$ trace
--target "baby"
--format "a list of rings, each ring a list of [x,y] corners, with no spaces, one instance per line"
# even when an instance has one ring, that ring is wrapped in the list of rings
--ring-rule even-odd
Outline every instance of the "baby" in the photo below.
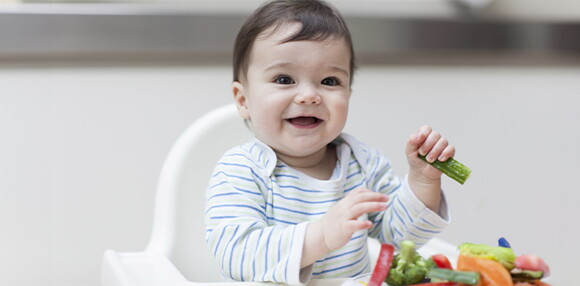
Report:
[[[255,139],[230,150],[217,163],[207,191],[206,214],[206,239],[225,276],[235,281],[267,281],[298,285],[307,283],[311,278],[352,277],[372,271],[367,246],[368,237],[397,246],[404,240],[413,240],[420,246],[438,233],[449,223],[447,208],[441,190],[441,172],[417,157],[426,154],[429,161],[444,161],[453,156],[456,150],[446,139],[428,126],[423,126],[409,138],[406,149],[410,172],[402,181],[395,175],[388,160],[375,149],[342,132],[347,119],[353,74],[355,66],[351,36],[340,14],[326,3],[314,0],[281,0],[266,3],[256,10],[241,28],[235,43],[233,95],[240,115],[255,134]]]

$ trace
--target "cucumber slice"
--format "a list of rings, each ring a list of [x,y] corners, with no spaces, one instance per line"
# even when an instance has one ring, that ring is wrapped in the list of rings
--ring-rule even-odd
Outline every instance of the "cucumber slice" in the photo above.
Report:
[[[428,162],[425,156],[419,154],[419,158],[420,158],[433,166],[441,171],[446,175],[461,184],[464,184],[469,177],[472,171],[467,167],[453,158],[449,158],[448,160],[442,162],[442,161],[437,160],[433,162]]]

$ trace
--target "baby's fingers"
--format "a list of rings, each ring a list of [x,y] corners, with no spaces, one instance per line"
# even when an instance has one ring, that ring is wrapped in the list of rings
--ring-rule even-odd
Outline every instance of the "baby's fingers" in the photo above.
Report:
[[[374,201],[379,202],[385,202],[388,200],[388,196],[384,194],[376,192],[373,192],[367,189],[361,188],[357,188],[348,194],[347,197],[351,204],[356,204],[364,202]]]
[[[364,202],[355,205],[350,208],[349,209],[349,218],[351,219],[355,219],[363,215],[364,214],[372,212],[377,212],[386,210],[387,206],[386,202]]]
[[[424,143],[420,146],[418,150],[420,155],[428,155],[433,149],[440,140],[442,137],[440,133],[436,131],[432,131],[427,137]]]
[[[349,220],[351,221],[347,221],[344,225],[344,229],[350,233],[352,234],[353,233],[360,230],[369,229],[372,225],[371,221],[365,220]]]
[[[452,145],[447,145],[443,151],[441,153],[438,158],[439,161],[445,161],[449,159],[450,158],[454,157],[455,153],[455,147]]]
[[[421,146],[425,141],[428,137],[431,132],[432,132],[432,128],[427,125],[423,125],[425,126],[420,127],[418,131],[410,136],[407,143],[406,148],[406,154],[409,155],[413,154],[418,151]]]
[[[443,155],[443,152],[449,144],[447,140],[448,139],[442,138],[444,137],[439,136],[439,138],[434,145],[427,155],[426,158],[428,162],[433,162],[439,158]],[[447,155],[449,154],[444,154]]]

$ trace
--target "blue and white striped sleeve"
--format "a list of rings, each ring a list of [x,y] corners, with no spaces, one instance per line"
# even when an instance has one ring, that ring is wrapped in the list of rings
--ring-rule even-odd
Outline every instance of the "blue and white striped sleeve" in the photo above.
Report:
[[[389,161],[376,150],[370,148],[369,153],[369,176],[368,187],[375,191],[387,194],[389,197],[388,206],[386,211],[369,214],[369,219],[373,222],[373,226],[369,231],[369,236],[377,238],[382,242],[394,244],[398,248],[403,240],[412,240],[419,246],[423,245],[443,230],[449,223],[449,217],[446,200],[442,198],[440,214],[435,213],[427,207],[418,199],[410,188],[406,178],[402,180],[394,174],[393,169]]]
[[[206,196],[206,209],[205,213],[206,229],[206,240],[211,250],[221,266],[222,272],[227,278],[237,281],[262,281],[284,283],[292,285],[298,285],[306,283],[300,279],[300,263],[302,252],[302,248],[306,227],[305,223],[288,226],[269,226],[267,217],[265,196],[270,189],[265,176],[261,174],[260,168],[247,154],[231,152],[225,155],[217,164],[210,181]]]

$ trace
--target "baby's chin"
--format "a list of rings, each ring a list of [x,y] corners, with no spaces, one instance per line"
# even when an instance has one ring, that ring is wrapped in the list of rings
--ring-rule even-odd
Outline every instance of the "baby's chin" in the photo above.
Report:
[[[337,138],[340,134],[340,130],[335,131],[318,129],[318,130],[307,131],[301,130],[292,130],[293,126],[289,129],[279,133],[275,136],[268,134],[255,134],[257,138],[270,147],[279,155],[298,158],[318,155],[326,150],[328,144]]]
[[[324,156],[327,149],[328,144],[323,144],[317,143],[319,144],[313,144],[307,145],[305,144],[287,145],[283,147],[273,148],[275,153],[277,154],[279,158],[292,158],[298,160],[307,160],[322,156]]]

